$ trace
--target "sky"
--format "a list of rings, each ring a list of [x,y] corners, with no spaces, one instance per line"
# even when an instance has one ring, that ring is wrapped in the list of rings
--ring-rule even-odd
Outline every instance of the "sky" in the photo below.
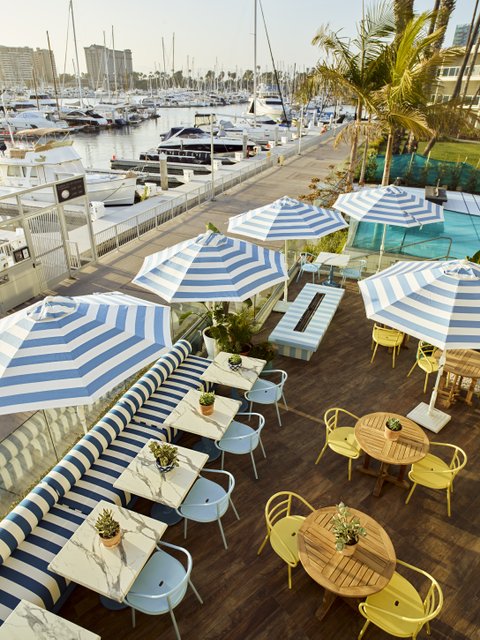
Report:
[[[167,71],[172,69],[173,35],[175,33],[175,70],[191,68],[193,76],[202,75],[209,69],[237,71],[253,68],[253,0],[73,0],[80,65],[81,71],[86,71],[83,47],[93,44],[103,44],[105,31],[107,46],[111,47],[113,26],[116,49],[132,49],[134,71],[146,72],[163,69],[162,38],[164,43]],[[294,62],[300,71],[313,66],[319,58],[318,49],[311,45],[311,40],[320,25],[328,23],[333,30],[341,30],[346,37],[354,36],[356,23],[361,17],[362,0],[261,0],[275,61],[279,69],[292,69]],[[8,11],[4,16],[0,45],[47,48],[46,33],[48,29],[58,72],[73,73],[74,48],[71,27],[67,38],[68,10],[69,0],[24,0],[9,3]],[[451,19],[444,44],[451,45],[455,24],[470,23],[475,0],[457,0],[457,6]],[[272,69],[261,12],[259,8],[257,34],[257,62],[263,71]],[[415,0],[415,10],[419,12],[431,9],[435,0]]]

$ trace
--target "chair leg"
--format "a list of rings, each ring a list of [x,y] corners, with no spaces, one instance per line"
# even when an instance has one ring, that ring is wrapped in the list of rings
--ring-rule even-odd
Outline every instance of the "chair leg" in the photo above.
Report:
[[[261,439],[261,436],[259,436],[259,442],[264,458],[266,458],[266,454],[263,443]]]
[[[222,539],[225,549],[229,549],[228,548],[224,532],[223,527],[221,523],[221,518],[218,518],[218,523]]]
[[[372,357],[371,358],[370,363],[373,363],[374,358],[375,358],[378,347],[378,343],[375,343],[375,347],[373,351]]]
[[[181,640],[181,638],[176,620],[173,610],[170,608],[169,610],[173,624],[177,640]]]
[[[288,585],[289,589],[292,589],[292,575],[291,566],[289,565],[287,565],[288,571]]]
[[[288,411],[288,407],[284,393],[282,391],[282,398],[285,408],[286,411]]]
[[[323,455],[327,447],[327,443],[325,443],[324,447],[323,447],[318,456],[315,462],[315,464],[319,464],[318,463]]]
[[[229,502],[234,512],[237,519],[238,520],[240,520],[240,517],[236,508],[234,504],[232,499],[230,497]]]
[[[351,481],[352,467],[352,458],[349,458],[348,467],[348,480]]]
[[[258,550],[257,551],[257,555],[260,555],[262,552],[270,536],[269,533],[267,533]]]
[[[203,600],[195,587],[190,579],[189,578],[188,582],[194,593],[197,598],[201,604],[203,604]]]
[[[396,348],[394,345],[392,352],[392,368],[395,368],[396,349]]]
[[[184,539],[188,538],[187,537],[187,527],[188,519],[184,517]]]
[[[407,375],[407,377],[409,377],[417,365],[417,361],[415,361],[413,365],[409,371]]]
[[[358,640],[362,640],[361,639],[366,631],[370,623],[371,622],[367,620],[364,625],[362,629],[359,634],[358,639]]]
[[[250,451],[250,454],[254,471],[254,475],[256,480],[258,480],[258,476],[256,467],[254,458],[253,451]]]
[[[411,497],[417,485],[417,483],[414,483],[406,499],[405,504],[408,504]]]
[[[431,630],[429,621],[427,621],[426,624],[426,631],[427,635],[431,635]]]
[[[132,627],[135,628],[136,628],[136,622],[135,609],[133,608],[131,609],[132,617]]]
[[[221,458],[221,470],[225,469],[224,468],[224,453],[226,452],[222,451]]]
[[[448,517],[451,517],[451,491],[450,487],[447,487],[447,511]]]
[[[276,401],[275,404],[277,415],[279,426],[282,426],[278,404]]]

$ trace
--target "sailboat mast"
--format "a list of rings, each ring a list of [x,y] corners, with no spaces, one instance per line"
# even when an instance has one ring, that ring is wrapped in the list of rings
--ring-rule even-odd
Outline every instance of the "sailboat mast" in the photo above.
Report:
[[[60,115],[60,108],[59,104],[58,91],[56,74],[56,70],[54,65],[53,54],[51,47],[49,35],[49,31],[46,31],[50,62],[52,74],[54,89],[56,103],[57,109],[57,114]]]
[[[254,0],[254,58],[253,91],[253,108],[254,122],[254,126],[256,126],[257,106],[257,0]]]
[[[106,43],[106,38],[105,31],[103,31],[104,49],[104,58],[105,72],[105,76],[107,88],[107,93],[109,100],[110,98],[110,82],[108,66],[108,57]]]
[[[74,43],[76,62],[77,74],[77,78],[79,94],[80,107],[83,107],[83,99],[81,82],[79,65],[78,52],[75,24],[73,6],[73,0],[70,0],[69,6],[72,20],[72,27],[74,39]]]
[[[112,46],[113,52],[112,50],[113,58],[113,62],[114,84],[114,88],[115,96],[119,95],[118,94],[117,81],[116,60],[115,44],[114,37],[114,28],[112,24]]]

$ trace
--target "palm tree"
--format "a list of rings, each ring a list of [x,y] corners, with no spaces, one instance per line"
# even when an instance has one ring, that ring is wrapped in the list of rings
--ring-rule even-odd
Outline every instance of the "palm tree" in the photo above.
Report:
[[[402,34],[404,30],[407,23],[412,19],[414,14],[413,11],[414,0],[395,0],[394,5],[395,26],[395,30],[398,38]]]

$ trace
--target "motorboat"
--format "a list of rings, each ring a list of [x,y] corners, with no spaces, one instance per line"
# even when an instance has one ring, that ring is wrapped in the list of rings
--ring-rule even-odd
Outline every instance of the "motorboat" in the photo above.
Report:
[[[180,126],[171,128],[170,131],[162,135],[160,144],[157,150],[166,149],[174,149],[211,152],[212,141],[210,133],[196,127],[190,127]],[[230,154],[243,151],[243,141],[237,138],[221,137],[213,136],[213,151],[215,155]],[[247,140],[247,153],[254,156],[256,152],[256,147],[253,141]]]
[[[65,120],[54,120],[52,114],[36,110],[27,110],[5,118],[0,119],[0,128],[8,130],[9,129],[14,132],[24,130],[30,128],[49,128],[56,127],[65,129],[69,126]]]
[[[92,109],[83,110],[77,109],[73,109],[65,112],[62,116],[67,122],[69,125],[91,127],[97,129],[105,127],[108,125],[107,119]]]
[[[267,116],[277,122],[291,122],[291,112],[289,106],[285,104],[280,95],[278,90],[260,85],[259,89],[256,96],[252,96],[249,103],[248,112],[249,115],[255,114],[260,117]]]
[[[134,172],[89,171],[84,168],[81,158],[73,146],[73,142],[66,133],[62,138],[58,138],[59,130],[51,129],[26,130],[17,134],[12,145],[7,139],[6,144],[7,148],[0,160],[0,186],[25,189],[71,177],[85,176],[87,195],[90,201],[99,201],[108,206],[115,205],[129,205],[134,203],[137,177]],[[49,190],[32,191],[31,198],[48,202],[54,201],[53,191]]]

